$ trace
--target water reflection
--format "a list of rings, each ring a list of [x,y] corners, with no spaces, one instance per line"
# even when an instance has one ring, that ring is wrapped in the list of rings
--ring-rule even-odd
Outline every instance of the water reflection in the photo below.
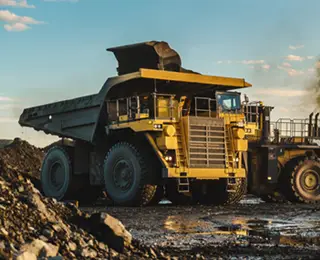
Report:
[[[165,229],[173,232],[194,235],[208,235],[235,236],[246,238],[250,241],[279,245],[302,246],[308,244],[320,246],[320,239],[318,231],[315,236],[307,235],[303,236],[297,231],[297,227],[294,223],[278,221],[266,219],[247,219],[243,217],[239,217],[229,221],[223,221],[223,223],[230,223],[226,225],[219,225],[215,219],[209,221],[207,217],[206,220],[200,220],[195,216],[190,216],[175,215],[171,216],[168,216],[164,222],[164,227]],[[286,233],[286,228],[290,228],[291,234]]]

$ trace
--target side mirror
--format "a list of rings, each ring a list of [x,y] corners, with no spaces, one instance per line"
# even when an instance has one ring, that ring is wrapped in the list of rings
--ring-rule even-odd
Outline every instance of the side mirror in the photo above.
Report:
[[[244,93],[245,102],[248,103],[249,101],[249,99],[247,95],[245,94]]]

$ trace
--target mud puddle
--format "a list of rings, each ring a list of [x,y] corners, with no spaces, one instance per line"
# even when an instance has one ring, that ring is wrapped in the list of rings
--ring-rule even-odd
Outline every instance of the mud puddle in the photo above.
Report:
[[[267,204],[253,197],[249,196],[238,205],[223,207],[197,206],[183,206],[179,207],[170,205],[170,202],[164,201],[156,207],[132,208],[105,207],[91,208],[85,208],[84,210],[106,211],[118,218],[122,221],[136,239],[146,245],[156,245],[166,252],[184,259],[191,259],[204,257],[208,260],[218,256],[227,259],[236,259],[240,258],[251,259],[320,259],[320,208],[308,205],[276,204]]]

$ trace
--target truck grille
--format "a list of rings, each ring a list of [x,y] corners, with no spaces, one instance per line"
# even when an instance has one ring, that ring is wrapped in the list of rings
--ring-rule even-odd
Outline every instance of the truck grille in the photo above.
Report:
[[[189,117],[188,141],[189,163],[190,167],[195,168],[225,168],[225,140],[224,123],[223,119],[212,118],[204,117]]]

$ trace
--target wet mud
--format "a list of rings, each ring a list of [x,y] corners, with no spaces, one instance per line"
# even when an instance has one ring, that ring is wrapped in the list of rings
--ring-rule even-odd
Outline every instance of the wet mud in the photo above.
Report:
[[[81,209],[88,211],[105,211],[119,219],[140,243],[147,246],[155,246],[172,256],[176,256],[180,259],[214,259],[220,257],[224,259],[320,259],[320,206],[297,204],[286,204],[266,203],[252,196],[247,196],[239,205],[218,207],[202,206],[173,206],[168,202],[164,201],[155,207],[131,208],[106,206],[86,207]]]

